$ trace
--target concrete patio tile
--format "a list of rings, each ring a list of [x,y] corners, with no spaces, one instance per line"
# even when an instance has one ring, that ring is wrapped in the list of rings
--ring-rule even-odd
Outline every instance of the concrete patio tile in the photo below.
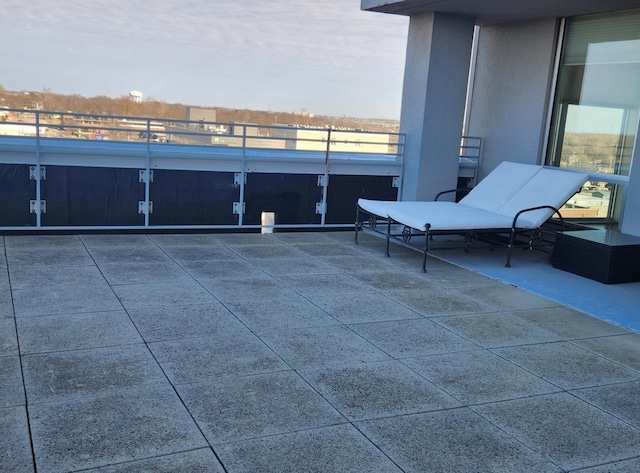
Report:
[[[202,282],[209,281],[215,282],[219,279],[241,278],[245,279],[262,278],[267,278],[268,276],[265,272],[236,255],[233,259],[213,260],[184,261],[179,264],[194,278]]]
[[[201,277],[197,278],[199,282],[219,300],[225,304],[232,303],[241,303],[255,301],[260,301],[266,305],[269,301],[276,300],[285,300],[289,297],[297,295],[294,291],[275,279],[260,271],[257,276],[251,275],[247,275],[244,277],[220,278],[214,278],[210,279]]]
[[[362,252],[358,251],[358,249],[351,246],[337,244],[328,238],[323,241],[316,244],[293,244],[292,247],[305,254],[314,257],[321,257],[352,256],[362,256]]]
[[[434,263],[430,263],[430,259],[427,264],[427,272],[423,273],[423,277],[430,282],[451,289],[455,289],[469,287],[500,285],[501,283],[496,282],[485,276],[475,272],[458,267],[440,260],[435,260],[440,264]]]
[[[111,285],[162,282],[168,282],[185,280],[190,281],[192,278],[181,268],[176,264],[168,262],[148,262],[130,263],[101,263],[98,265],[107,282]]]
[[[372,290],[351,278],[340,274],[311,274],[307,275],[285,276],[279,276],[277,279],[287,286],[304,296],[313,296],[330,294],[341,295],[357,292],[373,292]]]
[[[640,471],[640,457],[636,457],[636,458],[629,460],[611,463],[590,468],[580,470],[580,473],[627,473]]]
[[[374,446],[356,429],[348,424],[322,428],[216,446],[216,450],[229,473],[242,472],[280,473],[285,472],[319,472],[364,473],[398,473],[402,471]]]
[[[113,286],[113,290],[124,307],[128,310],[146,308],[160,306],[172,306],[188,304],[200,304],[207,303],[212,304],[216,302],[215,296],[213,296],[195,281],[185,281],[169,283],[131,284]]]
[[[60,402],[30,405],[30,419],[33,444],[38,471],[72,471],[93,468],[207,447],[205,440],[171,387],[150,387],[143,389],[133,389],[99,396],[82,398]]]
[[[346,255],[334,256],[328,256],[318,257],[317,259],[327,265],[347,274],[357,273],[373,271],[378,271],[385,268],[391,270],[396,268],[386,258],[384,259],[363,254],[360,254],[355,256]]]
[[[188,409],[209,442],[215,449],[217,444],[238,441],[345,423],[345,419],[303,380],[295,372],[288,371],[251,376],[229,378],[202,383],[183,385],[177,387],[179,393]]]
[[[73,267],[66,267],[62,269],[55,266],[20,266],[10,268],[12,290],[25,289],[33,289],[37,288],[39,292],[43,289],[54,288],[58,290],[66,290],[78,286],[82,286],[85,288],[93,286],[102,286],[108,289],[108,285],[100,272],[92,261],[89,265]]]
[[[27,398],[30,405],[66,399],[82,399],[99,394],[136,389],[167,383],[166,378],[144,344],[114,347],[80,350],[23,356],[23,369]]]
[[[373,292],[367,292],[365,293],[356,293],[343,297],[336,297],[332,294],[322,294],[313,297],[313,302],[322,309],[343,323],[349,324],[408,319],[421,318],[421,315],[414,311],[379,293]]]
[[[193,383],[198,381],[279,371],[290,368],[247,328],[239,329],[233,329],[203,338],[195,338],[172,341],[156,342],[148,344],[150,349],[160,365],[173,384]]]
[[[9,303],[6,303],[0,302],[0,320],[3,319],[9,319],[9,318],[13,319],[14,315],[13,310],[13,305]]]
[[[397,361],[370,363],[300,371],[299,374],[311,384],[315,389],[344,416],[351,421],[364,420],[460,407],[460,403],[425,379]]]
[[[248,245],[234,246],[230,247],[234,253],[251,262],[253,259],[270,258],[281,258],[298,257],[303,256],[303,254],[290,246],[281,244],[276,242],[269,244]]]
[[[306,299],[291,291],[286,297],[276,297],[265,299],[245,299],[238,301],[226,302],[226,306],[247,326],[256,333],[271,332],[275,327],[290,328],[317,327],[319,326],[336,325],[336,319]]]
[[[560,336],[567,339],[575,339],[597,337],[609,335],[629,334],[629,330],[623,328],[569,308],[559,306],[527,310],[515,310],[509,313],[512,315]]]
[[[35,317],[23,317],[17,319],[18,331],[20,338],[20,351],[24,354],[42,353],[56,351],[103,347],[141,343],[143,341],[126,313],[122,310],[117,311],[76,314],[69,314]]]
[[[427,317],[431,317],[456,314],[491,312],[495,311],[495,309],[481,303],[465,297],[448,289],[431,289],[427,288],[423,290],[413,290],[393,291],[385,292],[386,295]]]
[[[427,319],[426,318],[349,325],[351,328],[365,339],[394,358],[410,358],[441,353],[448,353],[472,349],[475,345],[450,331]]]
[[[219,238],[214,234],[202,233],[195,233],[189,234],[181,233],[179,234],[149,234],[147,237],[161,247],[166,249],[170,247],[206,246],[222,244]]]
[[[486,313],[476,315],[450,316],[438,318],[437,323],[446,327],[468,339],[473,341],[486,348],[490,348],[558,341],[562,337],[530,324],[522,320],[503,313]]]
[[[0,408],[25,405],[25,397],[22,379],[20,360],[18,356],[0,356]]]
[[[476,349],[468,351],[437,355],[403,360],[404,364],[426,378],[458,400],[466,404],[479,404],[548,393],[557,392],[558,388],[523,369],[485,350]]]
[[[409,290],[440,289],[438,286],[430,282],[424,277],[418,274],[413,274],[399,271],[394,267],[390,271],[382,271],[379,269],[365,272],[361,272],[352,274],[353,278],[377,290],[382,291]]]
[[[459,293],[476,300],[497,310],[514,309],[527,309],[553,307],[558,306],[558,304],[545,298],[539,296],[528,292],[513,286],[496,282],[496,283],[485,286],[462,287],[455,290]]]
[[[623,334],[625,335],[608,336],[574,341],[573,343],[594,352],[613,360],[630,368],[640,371],[640,334],[634,333]]]
[[[166,306],[157,306],[150,308],[129,310],[129,314],[135,325],[146,342],[151,342],[189,338],[203,337],[220,333],[226,333],[232,330],[240,330],[244,328],[241,322],[225,307],[218,301],[205,304]]]
[[[590,388],[575,390],[571,392],[574,395],[631,424],[640,430],[640,411],[638,408],[638,400],[640,397],[640,381],[633,381],[633,382]]]
[[[77,248],[84,247],[78,235],[8,235],[4,237],[6,249],[21,249],[64,248]]]
[[[7,248],[6,252],[7,260],[9,267],[28,266],[45,266],[50,267],[81,266],[94,264],[91,257],[85,248],[80,245],[76,247],[61,247],[33,248]]]
[[[0,356],[5,355],[18,355],[18,348],[14,318],[6,318],[0,318]]]
[[[573,389],[630,381],[640,378],[640,373],[622,366],[598,355],[566,342],[552,343],[494,349],[493,352],[506,359],[530,371],[551,383],[564,389]]]
[[[215,262],[220,261],[239,261],[240,257],[235,253],[226,247],[218,245],[198,246],[190,245],[188,246],[170,246],[162,247],[164,252],[172,259],[180,264],[205,261]]]
[[[200,448],[200,449],[153,458],[145,460],[136,461],[100,468],[85,470],[88,473],[172,473],[176,472],[195,473],[223,473],[225,471],[210,448]]]
[[[382,451],[394,460],[404,472],[448,473],[453,472],[487,472],[502,473],[525,472],[561,472],[559,468],[534,451],[528,448],[473,412],[466,408],[452,410],[417,414],[356,423],[356,427]]]
[[[78,236],[84,245],[89,249],[98,248],[124,248],[122,249],[133,247],[154,247],[154,244],[147,235],[131,234],[83,234]]]
[[[276,329],[262,335],[262,339],[287,363],[295,369],[308,369],[317,367],[389,360],[389,356],[348,328],[341,325],[318,327],[295,329]]]
[[[269,235],[269,237],[283,243],[295,246],[299,244],[327,244],[333,242],[327,234],[327,232],[321,231],[315,232],[275,232]]]
[[[27,415],[24,406],[15,407],[0,408],[0,471],[7,472],[15,472],[26,473],[35,472],[34,468],[29,435]]]
[[[231,247],[247,245],[277,245],[281,243],[275,239],[271,238],[270,234],[263,234],[257,232],[253,233],[230,233],[216,234],[215,237],[220,243],[226,246]]]
[[[140,246],[142,245],[130,246],[98,247],[90,248],[88,250],[96,264],[101,265],[107,263],[166,263],[170,261],[169,257],[160,249],[156,246],[151,244],[148,246]]]
[[[304,275],[311,273],[335,273],[336,269],[317,260],[304,256],[296,256],[294,257],[284,256],[280,258],[274,258],[252,259],[251,263],[267,273],[274,276],[299,274]]]
[[[532,449],[543,453],[548,459],[566,470],[575,469],[636,457],[640,448],[640,431],[604,412],[566,393],[559,393],[544,396],[527,398],[474,407],[475,411]]]

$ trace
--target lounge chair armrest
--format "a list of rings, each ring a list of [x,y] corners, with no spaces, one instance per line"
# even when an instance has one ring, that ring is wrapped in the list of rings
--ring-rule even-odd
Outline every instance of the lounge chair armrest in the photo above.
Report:
[[[438,202],[439,197],[445,194],[451,193],[455,192],[456,194],[459,192],[463,192],[466,194],[468,193],[473,189],[469,188],[464,187],[466,188],[459,188],[447,190],[441,192],[437,194],[434,200]]]
[[[564,221],[559,209],[549,205],[540,206],[524,209],[518,212],[515,216],[512,223],[512,231],[515,230],[518,218],[524,213],[544,209],[549,209],[554,211],[554,214],[558,214],[561,222],[561,232],[564,227]]]

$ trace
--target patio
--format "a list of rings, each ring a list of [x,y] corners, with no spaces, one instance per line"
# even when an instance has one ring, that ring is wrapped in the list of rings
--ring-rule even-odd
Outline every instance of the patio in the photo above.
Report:
[[[15,472],[225,472],[403,472],[615,472],[640,471],[640,335],[521,289],[430,257],[426,275],[420,271],[420,255],[410,249],[394,246],[391,258],[384,258],[384,241],[363,233],[355,246],[352,232],[325,233],[3,236],[0,276],[0,470]]]

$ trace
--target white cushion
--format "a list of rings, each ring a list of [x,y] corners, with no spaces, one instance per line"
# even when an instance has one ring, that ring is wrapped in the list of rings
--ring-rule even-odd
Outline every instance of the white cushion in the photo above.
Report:
[[[388,215],[394,221],[422,231],[426,231],[426,225],[430,224],[431,230],[468,230],[510,228],[512,222],[512,218],[492,212],[452,202],[399,202],[403,204],[414,204],[412,205],[399,205],[389,209]]]

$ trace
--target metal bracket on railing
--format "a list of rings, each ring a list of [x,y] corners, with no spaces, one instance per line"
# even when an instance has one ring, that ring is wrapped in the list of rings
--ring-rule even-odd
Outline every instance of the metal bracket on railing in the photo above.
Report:
[[[30,179],[32,180],[36,180],[36,166],[30,166]],[[44,166],[40,166],[40,180],[46,180],[46,167]]]
[[[317,176],[317,186],[320,187],[326,187],[328,186],[329,176],[324,174]]]
[[[235,172],[237,173],[234,173],[234,185],[236,185],[238,186],[242,184],[246,184],[247,180],[247,176],[246,173],[239,172]],[[244,182],[241,181],[243,181],[242,176],[244,173]]]
[[[320,215],[326,214],[327,210],[327,204],[322,202],[318,202],[320,203],[316,203],[316,214],[322,214]]]
[[[30,200],[30,213],[33,214],[42,213],[46,213],[46,201],[44,200],[39,201],[35,200]]]
[[[138,212],[140,214],[152,214],[153,212],[153,202],[151,201],[148,202],[148,206],[147,207],[147,202],[143,201],[139,201]]]
[[[392,187],[397,188],[399,188],[402,182],[402,181],[401,177],[397,176],[392,178]]]
[[[146,182],[152,183],[153,181],[153,170],[149,170],[149,180],[147,180],[147,171],[145,170],[139,170],[139,182],[143,183],[141,182],[148,183]]]
[[[238,202],[233,202],[233,214],[240,214],[240,203]],[[242,204],[242,215],[243,213],[244,215],[246,206],[244,202]]]

